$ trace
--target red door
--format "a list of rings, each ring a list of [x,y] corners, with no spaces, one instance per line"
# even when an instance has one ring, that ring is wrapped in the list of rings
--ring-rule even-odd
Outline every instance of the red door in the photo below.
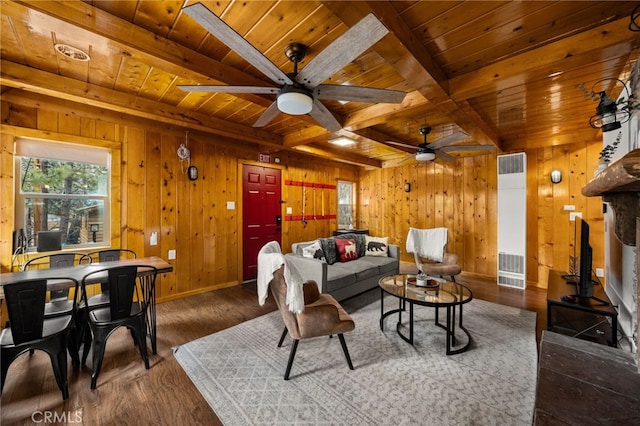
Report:
[[[266,243],[274,240],[281,244],[281,170],[267,167],[244,165],[243,172],[243,281],[251,280],[257,278],[257,256],[260,249]]]

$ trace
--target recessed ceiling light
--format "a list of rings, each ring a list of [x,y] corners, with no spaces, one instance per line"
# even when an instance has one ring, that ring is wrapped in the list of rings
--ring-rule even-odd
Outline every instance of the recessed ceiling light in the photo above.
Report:
[[[59,43],[54,46],[57,52],[73,60],[86,62],[90,60],[90,56],[88,54],[81,50],[72,46],[67,45],[65,44]]]
[[[329,141],[329,143],[343,147],[351,145],[352,145],[356,142],[351,139],[344,137],[339,137],[341,138],[334,139]]]

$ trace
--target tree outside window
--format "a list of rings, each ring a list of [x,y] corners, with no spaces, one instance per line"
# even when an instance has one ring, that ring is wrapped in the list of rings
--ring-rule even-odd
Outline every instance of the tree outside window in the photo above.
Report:
[[[109,204],[108,193],[109,172],[108,153],[103,152],[101,156],[85,155],[84,158],[101,160],[93,162],[83,161],[82,147],[75,147],[70,149],[62,144],[59,151],[55,153],[56,144],[44,142],[48,149],[41,149],[42,155],[21,155],[17,157],[19,169],[16,196],[16,228],[24,229],[27,242],[27,250],[33,250],[37,245],[38,232],[56,230],[61,232],[63,248],[75,248],[109,244],[109,232],[108,209]],[[24,149],[26,153],[34,149]]]

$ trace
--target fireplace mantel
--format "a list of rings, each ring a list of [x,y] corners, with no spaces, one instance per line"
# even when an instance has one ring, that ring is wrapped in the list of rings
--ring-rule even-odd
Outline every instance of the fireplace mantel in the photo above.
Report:
[[[636,246],[636,218],[640,216],[640,149],[635,149],[609,166],[588,183],[582,190],[583,195],[589,197],[602,196],[603,200],[609,202],[614,212],[615,220],[615,235],[624,245]]]

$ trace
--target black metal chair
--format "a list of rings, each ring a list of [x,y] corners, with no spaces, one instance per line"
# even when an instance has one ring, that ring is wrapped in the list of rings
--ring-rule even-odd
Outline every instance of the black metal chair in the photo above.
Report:
[[[56,268],[72,266],[80,264],[90,264],[92,259],[83,253],[76,253],[70,252],[68,253],[60,253],[41,256],[30,259],[23,267],[24,271],[28,270],[39,269]],[[74,297],[70,297],[69,292],[69,288],[64,288],[50,292],[48,301],[45,306],[45,318],[61,315],[65,315],[73,309],[74,303]]]
[[[117,248],[119,249],[108,249],[91,252],[86,254],[93,261],[97,261],[100,263],[110,262],[120,260],[124,258],[129,259],[136,259],[136,254],[133,250]],[[100,293],[88,297],[88,306],[95,308],[96,307],[107,306],[109,303],[109,291],[108,282],[104,281],[101,285]]]
[[[95,308],[89,307],[87,311],[87,319],[92,335],[93,361],[93,370],[91,384],[91,389],[95,389],[102,364],[107,340],[113,331],[122,326],[129,328],[145,364],[145,369],[149,368],[146,343],[147,329],[147,309],[150,301],[146,296],[153,293],[157,271],[155,267],[143,265],[135,265],[121,267],[101,269],[85,276],[82,283],[82,294],[86,306],[87,301],[87,289],[96,278],[107,273],[108,277],[110,298],[108,306]],[[88,353],[88,346],[86,340],[82,361],[84,365]],[[139,277],[139,270],[144,270],[143,276]],[[145,283],[144,279],[152,279]],[[151,285],[151,290],[147,287]]]
[[[1,348],[1,383],[3,389],[10,364],[20,355],[28,351],[41,350],[49,355],[57,384],[61,391],[64,400],[68,399],[67,358],[67,345],[73,360],[77,362],[77,350],[71,351],[75,346],[73,328],[79,290],[79,284],[76,280],[69,278],[29,280],[5,283],[3,287],[9,320],[9,327],[3,329],[0,336]],[[66,314],[45,318],[45,306],[48,288],[56,283],[67,286],[71,283],[73,289],[73,309]]]
[[[109,284],[108,280],[104,280],[100,285],[100,289],[91,295],[87,295],[86,309],[84,305],[81,308],[82,311],[78,317],[80,323],[78,327],[81,334],[81,342],[85,345],[81,364],[85,364],[87,355],[91,344],[91,333],[87,323],[87,311],[93,309],[109,306]],[[133,250],[117,248],[118,249],[107,249],[91,252],[84,255],[90,258],[92,262],[97,262],[101,263],[117,261],[123,259],[136,259],[136,254]]]

